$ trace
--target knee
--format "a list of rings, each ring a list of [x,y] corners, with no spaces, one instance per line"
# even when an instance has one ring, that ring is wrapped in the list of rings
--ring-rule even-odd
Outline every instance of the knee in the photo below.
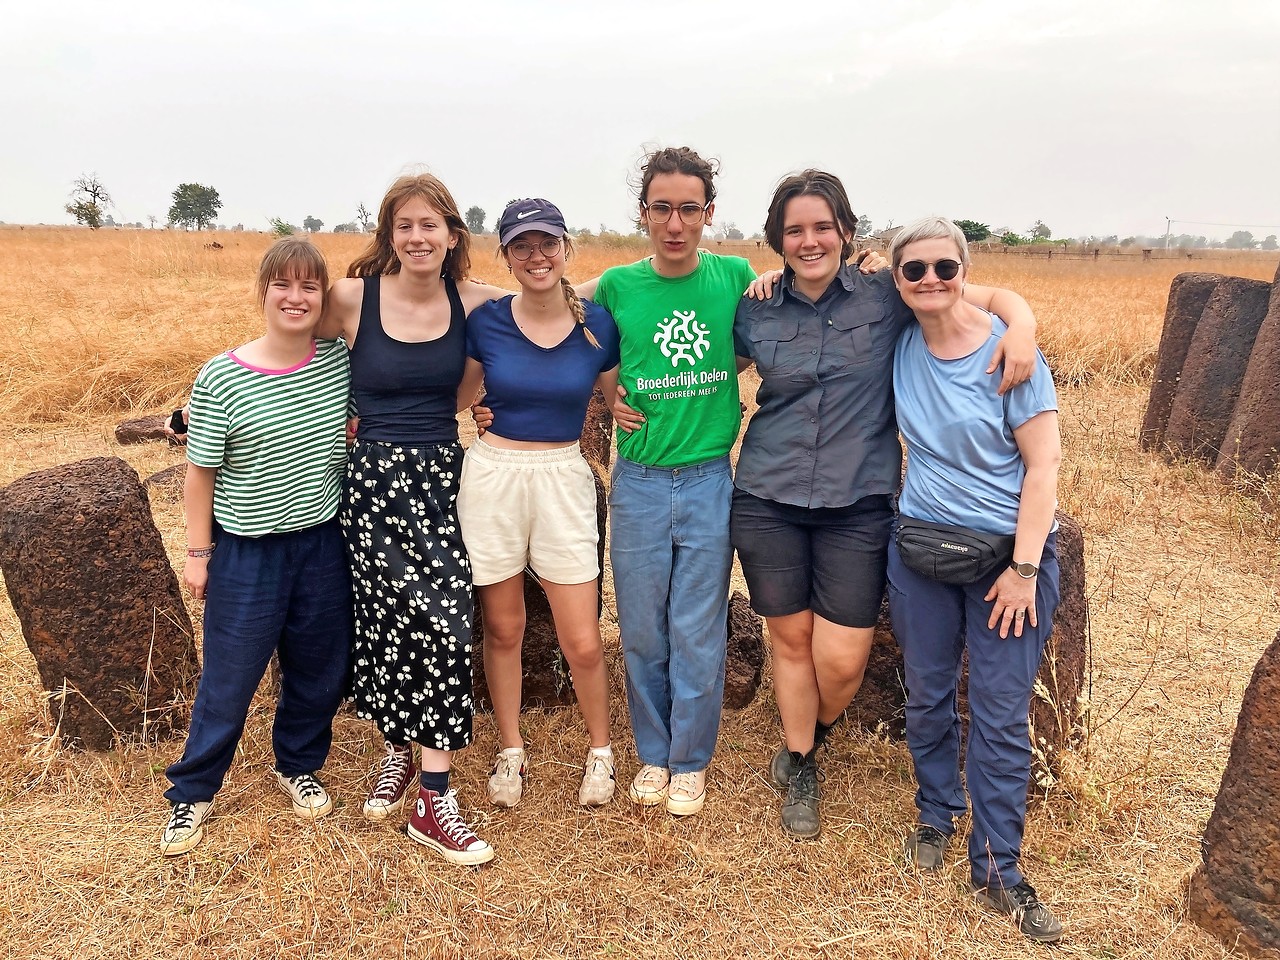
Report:
[[[525,628],[525,620],[521,618],[486,618],[484,622],[484,642],[486,651],[502,653],[518,653],[521,649]]]
[[[797,628],[787,629],[775,629],[771,627],[769,633],[771,646],[775,657],[788,662],[812,662],[813,657],[812,640],[812,631]]]
[[[560,638],[561,649],[572,671],[587,671],[596,669],[603,665],[604,660],[602,643],[598,634],[589,631],[581,634],[565,636]]]

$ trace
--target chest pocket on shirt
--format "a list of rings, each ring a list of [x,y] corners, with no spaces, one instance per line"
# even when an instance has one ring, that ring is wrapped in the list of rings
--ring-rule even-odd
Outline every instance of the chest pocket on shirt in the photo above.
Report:
[[[882,362],[892,362],[892,340],[888,344],[887,350],[879,349],[888,333],[886,301],[880,297],[861,297],[841,304],[830,317],[830,324],[823,353],[823,366],[829,369],[838,369],[870,363],[878,357]]]
[[[795,353],[788,346],[795,340],[798,330],[798,322],[793,320],[766,320],[753,323],[748,332],[755,361],[763,376],[767,372],[786,373],[789,354]],[[784,368],[778,367],[780,343]]]

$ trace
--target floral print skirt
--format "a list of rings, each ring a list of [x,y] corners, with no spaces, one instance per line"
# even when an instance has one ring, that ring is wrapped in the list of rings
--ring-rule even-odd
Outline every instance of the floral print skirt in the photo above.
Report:
[[[352,661],[352,691],[358,715],[373,721],[388,741],[453,751],[471,742],[473,709],[471,664],[473,605],[471,569],[459,530],[456,505],[463,454],[461,444],[409,447],[357,440],[350,450],[340,512],[354,583],[355,639]]]

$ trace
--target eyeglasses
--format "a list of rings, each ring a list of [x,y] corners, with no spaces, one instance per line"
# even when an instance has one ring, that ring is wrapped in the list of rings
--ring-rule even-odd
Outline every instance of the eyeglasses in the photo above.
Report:
[[[692,202],[682,204],[676,207],[666,201],[659,201],[651,204],[641,201],[641,205],[645,212],[650,222],[661,224],[669,221],[674,211],[678,210],[680,218],[685,224],[694,225],[701,222],[711,202],[701,205]]]
[[[523,262],[529,260],[536,249],[547,259],[552,259],[560,252],[562,244],[562,238],[554,237],[546,237],[536,245],[528,241],[517,240],[507,246],[507,251],[515,260]]]
[[[910,282],[918,282],[924,279],[931,266],[939,281],[950,281],[957,276],[961,268],[961,263],[953,259],[943,259],[929,263],[918,260],[912,260],[901,264],[899,268],[904,279]]]

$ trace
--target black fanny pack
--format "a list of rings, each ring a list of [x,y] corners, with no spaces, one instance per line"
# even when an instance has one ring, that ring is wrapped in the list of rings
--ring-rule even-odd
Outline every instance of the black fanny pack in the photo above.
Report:
[[[996,535],[966,528],[914,519],[900,514],[896,536],[896,542],[900,556],[907,567],[917,573],[943,583],[962,585],[973,583],[987,576],[998,568],[1010,565],[1016,537],[1009,535]]]

